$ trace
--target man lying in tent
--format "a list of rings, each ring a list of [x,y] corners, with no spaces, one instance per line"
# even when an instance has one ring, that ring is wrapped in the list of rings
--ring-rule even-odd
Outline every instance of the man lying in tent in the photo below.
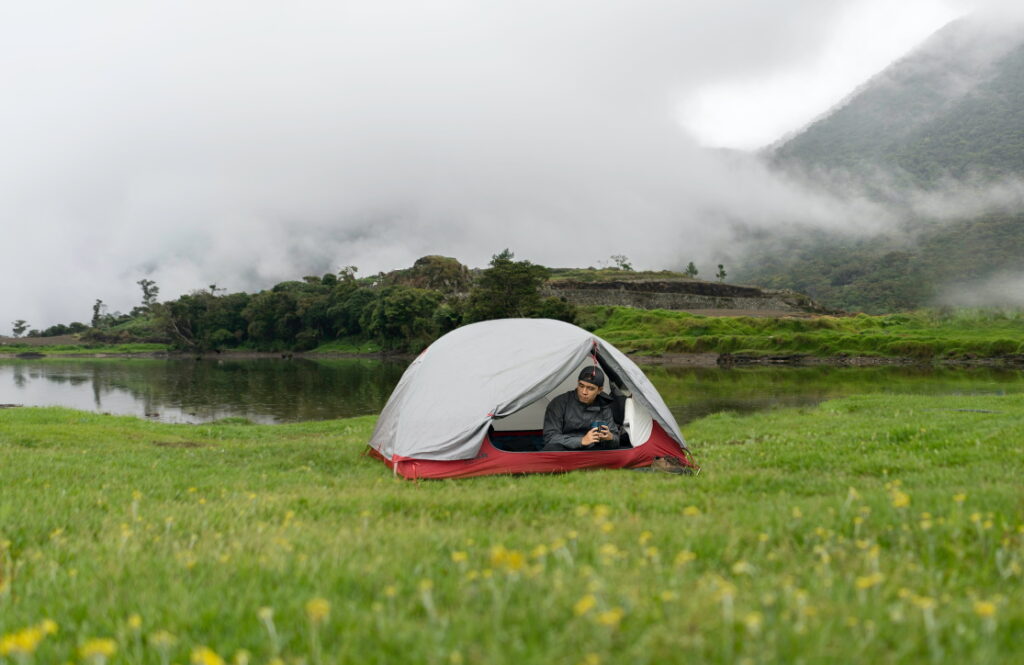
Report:
[[[560,395],[551,400],[545,411],[543,435],[544,441],[543,452],[580,450],[613,449],[619,447],[620,437],[618,428],[614,421],[611,405],[614,400],[602,392],[605,378],[601,367],[585,367],[579,375],[576,389]]]

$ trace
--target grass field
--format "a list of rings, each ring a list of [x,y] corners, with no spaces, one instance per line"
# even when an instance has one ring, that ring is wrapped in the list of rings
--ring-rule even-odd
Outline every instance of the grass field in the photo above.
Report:
[[[8,663],[571,663],[1020,662],[1024,621],[1024,396],[885,397],[848,397],[813,408],[705,418],[684,429],[703,471],[696,479],[620,470],[414,483],[394,478],[382,464],[362,455],[374,418],[274,426],[228,421],[212,425],[166,425],[60,409],[0,409],[0,661]]]
[[[709,317],[664,310],[649,311],[615,307],[580,308],[579,324],[624,350],[640,354],[708,352],[765,354],[798,353],[820,356],[868,356],[917,358],[921,360],[942,359],[986,358],[1024,353],[1024,311],[992,309],[972,310],[927,310],[878,316],[861,315],[846,317],[823,316],[810,318]]]

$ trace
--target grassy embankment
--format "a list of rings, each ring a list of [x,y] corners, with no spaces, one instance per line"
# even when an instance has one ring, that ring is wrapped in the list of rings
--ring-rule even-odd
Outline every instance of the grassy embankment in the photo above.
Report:
[[[165,344],[139,343],[112,344],[94,344],[90,343],[49,345],[8,343],[0,346],[0,354],[10,354],[39,353],[49,356],[89,356],[99,354],[114,354],[123,355],[159,353],[168,351],[170,347]]]
[[[628,352],[642,354],[709,352],[762,355],[781,354],[805,354],[819,356],[853,356],[908,357],[924,360],[944,359],[990,358],[1024,353],[1024,311],[978,310],[935,311],[929,310],[879,316],[860,315],[847,317],[782,318],[708,317],[672,311],[604,307],[581,310],[580,324]]]
[[[173,426],[58,409],[0,409],[0,651],[7,662],[217,663],[220,656],[240,662],[373,663],[412,663],[921,662],[992,663],[1020,660],[1024,622],[1024,513],[1020,485],[1024,468],[1024,396],[922,397],[882,395],[846,398],[806,409],[704,418],[684,430],[705,471],[696,478],[616,471],[412,483],[394,478],[380,462],[361,456],[374,418],[280,426],[253,426],[234,421],[202,426]]]
[[[991,358],[1024,353],[1024,311],[995,309],[942,311],[928,310],[879,316],[861,315],[845,317],[824,316],[807,318],[708,317],[674,311],[591,306],[579,308],[579,324],[615,344],[624,351],[640,355],[705,352],[742,353],[754,355],[801,354],[820,356],[866,356],[913,358],[921,360]],[[0,353],[12,354],[32,352],[63,356],[105,354],[151,353],[169,350],[166,345],[148,344],[36,346],[8,344],[0,347]],[[324,343],[310,353],[378,354],[383,349],[377,342],[356,336]],[[251,352],[255,349],[238,348],[229,351]]]

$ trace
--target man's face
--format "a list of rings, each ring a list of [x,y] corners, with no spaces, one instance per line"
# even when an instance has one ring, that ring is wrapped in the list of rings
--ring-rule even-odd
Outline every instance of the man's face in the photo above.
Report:
[[[577,397],[580,402],[584,404],[591,404],[593,402],[600,391],[600,388],[595,384],[580,380],[578,383],[576,391]]]

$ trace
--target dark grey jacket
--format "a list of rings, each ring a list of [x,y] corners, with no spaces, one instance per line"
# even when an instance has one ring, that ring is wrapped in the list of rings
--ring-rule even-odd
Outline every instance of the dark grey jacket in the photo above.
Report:
[[[611,407],[612,399],[603,393],[598,394],[591,406],[580,402],[576,395],[576,391],[572,390],[556,397],[548,405],[545,413],[543,434],[545,445],[556,443],[570,449],[582,449],[581,439],[591,428],[591,423],[598,421],[606,422],[613,436],[612,442],[602,442],[597,445],[608,445],[619,446],[619,430],[613,419]],[[588,446],[587,451],[599,446]]]

